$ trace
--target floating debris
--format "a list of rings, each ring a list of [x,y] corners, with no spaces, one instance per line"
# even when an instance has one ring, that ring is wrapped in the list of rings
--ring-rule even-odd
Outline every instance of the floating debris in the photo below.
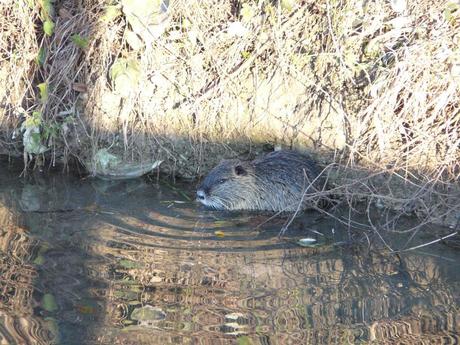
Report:
[[[318,246],[318,242],[317,239],[313,238],[303,238],[299,240],[298,240],[297,244],[298,244],[303,247],[314,247]]]
[[[106,180],[115,180],[136,178],[150,172],[161,165],[162,161],[158,160],[142,163],[126,162],[118,156],[109,152],[107,148],[99,149],[90,162],[86,162],[86,166],[93,176]]]

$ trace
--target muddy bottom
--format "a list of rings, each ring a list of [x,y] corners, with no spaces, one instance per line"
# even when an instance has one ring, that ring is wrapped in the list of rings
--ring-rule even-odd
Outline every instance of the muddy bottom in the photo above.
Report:
[[[113,182],[64,175],[58,172],[22,178],[20,164],[9,164],[3,159],[0,164],[0,344],[318,344],[414,344],[418,343],[449,344],[459,343],[460,251],[439,243],[398,254],[391,253],[389,249],[415,246],[433,240],[429,231],[419,231],[415,237],[410,233],[383,232],[377,236],[363,229],[365,221],[357,215],[348,223],[309,211],[293,222],[281,239],[278,234],[289,219],[262,214],[207,211],[193,201],[194,185],[151,181],[147,178]],[[395,230],[409,228],[411,219],[402,219],[392,225]],[[385,221],[377,214],[372,219],[376,224]]]

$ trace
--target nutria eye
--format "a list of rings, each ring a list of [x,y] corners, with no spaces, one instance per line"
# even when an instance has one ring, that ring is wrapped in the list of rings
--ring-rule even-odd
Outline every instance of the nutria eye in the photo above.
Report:
[[[243,166],[239,165],[238,165],[233,169],[235,170],[235,174],[239,176],[244,176],[248,173],[247,172],[244,168]]]
[[[221,179],[217,182],[220,184],[224,184],[222,183],[226,182],[226,179]]]

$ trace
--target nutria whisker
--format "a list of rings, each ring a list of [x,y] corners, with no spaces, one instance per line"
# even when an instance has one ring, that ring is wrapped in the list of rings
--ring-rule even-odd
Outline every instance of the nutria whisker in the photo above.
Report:
[[[212,201],[214,205],[214,208],[219,209],[224,208],[228,208],[229,203],[226,200],[222,199],[218,199],[214,200],[214,198]]]

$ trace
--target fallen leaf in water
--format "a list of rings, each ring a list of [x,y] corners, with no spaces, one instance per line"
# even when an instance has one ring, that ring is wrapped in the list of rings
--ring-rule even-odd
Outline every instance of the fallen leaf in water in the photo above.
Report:
[[[94,314],[95,312],[95,308],[93,306],[85,305],[76,305],[76,309],[79,310],[77,311],[83,314]]]
[[[58,306],[53,295],[48,293],[46,295],[45,293],[42,299],[42,304],[41,302],[43,309],[44,309],[49,312],[53,312],[57,310],[58,308]]]
[[[252,345],[253,343],[251,339],[248,336],[244,335],[243,336],[239,336],[237,339],[237,344],[240,345]]]
[[[224,237],[225,235],[226,234],[222,231],[215,231],[214,234],[218,237]]]
[[[234,224],[233,222],[225,220],[217,220],[213,222],[213,225],[217,226],[216,227],[233,226]]]
[[[127,269],[132,269],[141,268],[142,266],[142,264],[137,262],[135,262],[131,260],[125,259],[121,259],[119,262],[120,266]]]
[[[317,240],[313,238],[303,238],[299,240],[297,242],[300,246],[307,247],[313,247],[317,246]]]

